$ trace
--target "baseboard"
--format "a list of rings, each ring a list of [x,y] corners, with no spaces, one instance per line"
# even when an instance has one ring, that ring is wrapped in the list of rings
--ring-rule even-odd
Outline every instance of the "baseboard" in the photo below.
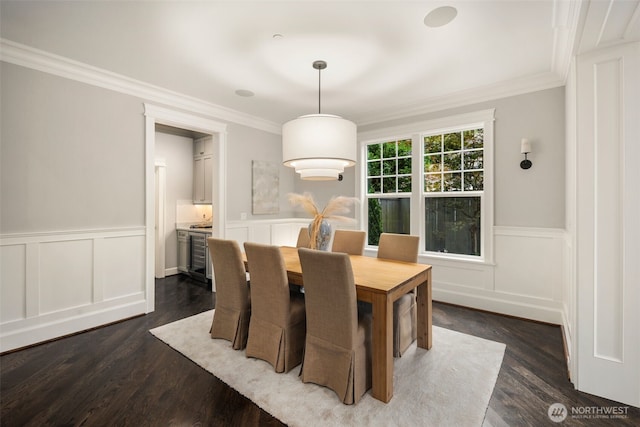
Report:
[[[558,325],[562,325],[562,317],[561,310],[541,304],[536,304],[532,302],[526,302],[510,300],[508,295],[500,295],[500,298],[494,292],[491,296],[459,292],[445,289],[438,289],[434,285],[433,294],[433,300],[444,302],[487,311],[495,313],[507,315]]]
[[[165,276],[171,276],[179,274],[180,272],[177,267],[171,267],[173,268],[169,268],[165,269]]]
[[[14,350],[40,343],[64,336],[80,332],[104,325],[140,315],[146,313],[146,302],[144,299],[97,311],[89,312],[68,317],[55,321],[27,326],[21,328],[19,327],[8,332],[2,332],[0,335],[0,353]]]
[[[561,327],[565,359],[566,360],[567,368],[568,378],[571,383],[574,383],[573,378],[572,353],[572,344],[573,342],[571,325],[567,316],[566,310],[563,310],[562,315],[562,329]]]

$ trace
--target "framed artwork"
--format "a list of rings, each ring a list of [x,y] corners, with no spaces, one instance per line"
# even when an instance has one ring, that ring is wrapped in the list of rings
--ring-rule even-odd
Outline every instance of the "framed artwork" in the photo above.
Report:
[[[279,213],[279,173],[280,165],[275,162],[252,160],[252,214],[270,214]]]

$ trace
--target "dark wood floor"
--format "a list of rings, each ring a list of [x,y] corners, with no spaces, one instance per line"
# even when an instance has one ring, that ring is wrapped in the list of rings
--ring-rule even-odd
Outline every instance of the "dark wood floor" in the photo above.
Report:
[[[192,426],[278,426],[282,424],[226,385],[151,335],[149,329],[213,308],[214,295],[182,276],[174,276],[156,282],[156,311],[148,315],[4,355],[0,359],[0,422],[2,426],[157,426],[161,425]],[[560,327],[505,317],[434,302],[434,325],[505,343],[508,347],[487,414],[487,420],[494,425],[525,426],[556,425],[550,422],[546,412],[552,403],[561,402],[568,408],[583,406],[595,407],[621,406],[616,403],[575,391],[568,380],[564,359]],[[640,425],[640,409],[629,407],[627,419],[607,420],[566,419],[562,424],[595,426],[612,425]]]

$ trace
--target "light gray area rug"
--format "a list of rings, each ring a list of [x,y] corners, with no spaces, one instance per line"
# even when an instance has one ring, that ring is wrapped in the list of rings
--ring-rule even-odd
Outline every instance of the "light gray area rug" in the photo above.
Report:
[[[210,338],[208,333],[213,316],[212,310],[150,330],[151,333],[248,398],[264,410],[290,426],[452,426],[461,427],[482,425],[504,355],[506,345],[437,327],[433,328],[433,348],[428,351],[416,347],[415,342],[403,356],[394,360],[394,396],[387,405],[371,397],[369,391],[356,405],[344,406],[332,390],[313,384],[304,384],[298,376],[299,366],[286,374],[275,374],[271,365],[264,361],[246,357],[245,352],[233,350],[228,341]]]

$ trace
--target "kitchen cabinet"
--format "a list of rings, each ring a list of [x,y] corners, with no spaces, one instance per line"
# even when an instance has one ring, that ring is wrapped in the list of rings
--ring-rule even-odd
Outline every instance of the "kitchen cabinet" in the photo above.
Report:
[[[190,237],[188,231],[178,230],[178,271],[185,273],[188,273],[190,268]]]
[[[213,140],[212,136],[205,136],[207,137],[199,138],[194,140],[194,157],[206,155],[213,155]]]
[[[213,166],[213,144],[212,137],[208,136],[194,140],[194,160],[193,171],[194,175],[193,182],[193,204],[212,204],[212,188]]]

